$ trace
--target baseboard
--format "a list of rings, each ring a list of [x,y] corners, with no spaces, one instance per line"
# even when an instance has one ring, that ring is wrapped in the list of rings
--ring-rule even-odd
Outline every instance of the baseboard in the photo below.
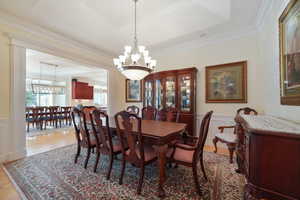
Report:
[[[10,152],[0,155],[0,163],[3,163],[16,160],[26,157],[26,150],[19,150],[21,151],[14,152]]]

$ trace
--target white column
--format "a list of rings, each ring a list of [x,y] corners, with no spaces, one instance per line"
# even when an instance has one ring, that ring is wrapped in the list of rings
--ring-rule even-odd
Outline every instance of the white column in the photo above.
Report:
[[[7,159],[12,160],[18,159],[26,156],[26,142],[25,119],[25,104],[26,70],[26,48],[18,45],[12,38],[11,42],[10,53],[11,73],[10,96],[11,101],[10,104],[10,123],[8,137],[11,142],[11,148],[10,146],[11,151]]]

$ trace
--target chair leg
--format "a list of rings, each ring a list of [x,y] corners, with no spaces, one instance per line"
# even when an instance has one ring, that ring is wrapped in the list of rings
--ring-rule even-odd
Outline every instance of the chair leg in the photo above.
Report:
[[[40,130],[43,130],[43,121],[41,121],[39,122]]]
[[[100,157],[100,153],[97,149],[97,152],[96,161],[94,167],[94,171],[96,174],[97,167]]]
[[[110,157],[110,161],[108,170],[107,175],[106,179],[107,178],[108,181],[110,179],[111,169],[112,171],[113,162],[114,158],[113,155],[108,156]]]
[[[233,155],[235,148],[235,144],[227,144],[228,149],[230,154],[230,163],[233,163]]]
[[[193,167],[193,176],[196,189],[197,192],[199,196],[202,196],[202,192],[199,184],[197,172],[197,164],[194,164]]]
[[[91,151],[91,148],[88,148],[87,151],[87,155],[84,166],[84,167],[86,170],[87,166],[89,159]]]
[[[143,164],[140,170],[140,177],[137,190],[137,194],[141,194],[141,192],[144,176],[144,166]]]
[[[214,153],[217,153],[217,142],[219,141],[217,137],[216,136],[213,140],[214,146],[215,148]]]
[[[208,180],[205,170],[203,160],[203,155],[201,155],[200,159],[201,169],[204,177],[206,181]]]
[[[77,161],[81,151],[81,147],[79,144],[77,147],[77,154],[76,152],[74,163],[77,163]]]
[[[122,163],[121,174],[119,180],[119,184],[122,185],[123,181],[124,171],[125,173],[126,162],[125,158],[123,158]]]
[[[27,126],[27,132],[29,132],[29,128],[30,124],[28,121]]]

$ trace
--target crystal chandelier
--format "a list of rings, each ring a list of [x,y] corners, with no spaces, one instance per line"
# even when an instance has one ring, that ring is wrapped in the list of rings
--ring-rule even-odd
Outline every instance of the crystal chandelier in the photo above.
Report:
[[[129,46],[125,46],[124,51],[125,49],[124,54],[119,56],[119,58],[117,58],[113,59],[114,64],[121,73],[129,79],[132,80],[141,80],[153,71],[155,66],[156,66],[156,60],[154,60],[149,56],[149,52],[150,51],[146,50],[145,46],[138,46],[136,23],[136,4],[138,0],[133,0],[134,2],[134,43],[133,47]]]

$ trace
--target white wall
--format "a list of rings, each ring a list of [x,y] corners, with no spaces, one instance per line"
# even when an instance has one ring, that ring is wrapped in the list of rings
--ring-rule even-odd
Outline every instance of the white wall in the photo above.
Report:
[[[153,54],[153,57],[158,60],[159,66],[157,67],[157,71],[176,69],[191,67],[196,67],[198,70],[197,79],[197,121],[198,127],[204,113],[205,113],[213,109],[214,113],[208,138],[207,143],[208,144],[212,145],[212,140],[215,134],[218,131],[217,127],[223,125],[229,125],[234,124],[233,118],[238,108],[249,106],[256,109],[259,113],[264,113],[264,108],[263,97],[261,89],[262,81],[262,71],[259,58],[258,47],[258,39],[257,34],[254,32],[246,36],[229,40],[211,43],[204,46],[199,41],[195,41],[172,47]],[[240,61],[248,60],[248,103],[244,104],[230,103],[205,103],[205,67],[207,66]]]
[[[264,85],[260,88],[263,90],[265,103],[264,109],[267,114],[281,117],[286,118],[297,121],[300,121],[300,106],[289,106],[280,104],[280,81],[279,52],[279,29],[278,20],[281,14],[288,2],[287,0],[273,0],[262,23],[261,29],[259,31],[259,50],[262,62],[263,74],[262,76]]]
[[[153,57],[158,60],[159,64],[157,71],[185,68],[188,67],[196,67],[198,70],[197,79],[197,113],[202,114],[210,110],[214,110],[215,114],[233,116],[238,108],[246,106],[252,107],[262,113],[263,111],[262,94],[260,89],[261,85],[261,76],[257,75],[262,73],[259,60],[257,35],[253,33],[250,35],[240,38],[209,44],[204,46],[199,42],[195,41],[160,51],[158,54],[154,54]],[[205,103],[205,67],[207,66],[240,61],[248,60],[248,104],[226,103]]]

